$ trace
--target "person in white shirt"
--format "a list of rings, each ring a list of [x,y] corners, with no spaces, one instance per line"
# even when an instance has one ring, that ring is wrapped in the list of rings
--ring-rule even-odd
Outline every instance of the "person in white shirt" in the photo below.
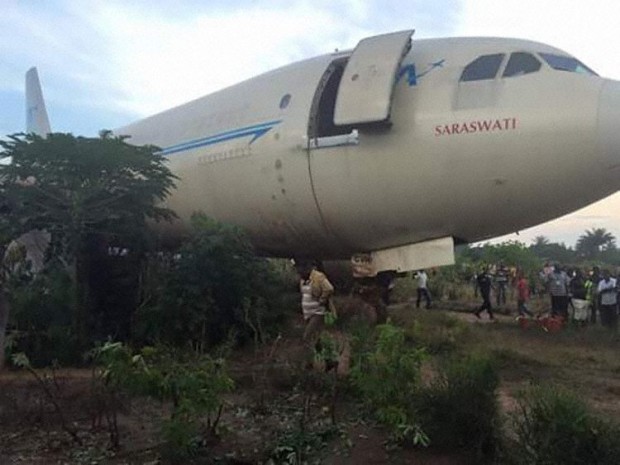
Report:
[[[428,310],[431,306],[431,299],[429,291],[427,286],[428,280],[428,276],[424,270],[420,270],[416,273],[415,278],[417,281],[417,296],[416,307],[419,309],[422,298],[424,298],[426,302],[426,307]]]
[[[618,317],[617,312],[617,282],[615,278],[610,277],[610,274],[608,270],[603,270],[603,278],[598,285],[597,290],[600,300],[600,307],[599,309],[602,325],[611,329],[616,329]]]

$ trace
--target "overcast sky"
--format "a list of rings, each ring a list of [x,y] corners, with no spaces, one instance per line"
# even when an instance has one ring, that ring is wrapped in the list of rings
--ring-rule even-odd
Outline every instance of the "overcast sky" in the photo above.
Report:
[[[409,28],[416,28],[415,38],[458,36],[501,36],[523,38],[544,42],[572,53],[603,76],[620,80],[620,54],[617,49],[620,1],[534,0],[237,0],[61,0],[0,0],[0,136],[24,130],[25,120],[23,85],[25,71],[33,65],[38,67],[53,131],[95,136],[100,129],[118,127],[145,116],[214,91],[287,63],[338,49],[352,48],[363,36]],[[603,227],[620,236],[620,195],[611,198],[556,221],[523,232],[516,238],[527,243],[539,233],[572,246],[579,234],[590,227]]]

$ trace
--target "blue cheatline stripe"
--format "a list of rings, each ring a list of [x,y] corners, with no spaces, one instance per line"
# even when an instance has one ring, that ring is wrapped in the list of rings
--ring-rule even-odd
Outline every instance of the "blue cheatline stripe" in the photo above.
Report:
[[[283,120],[275,120],[268,122],[259,124],[236,129],[223,132],[215,135],[189,141],[178,144],[162,149],[160,154],[167,155],[204,146],[212,145],[218,143],[252,135],[254,136],[249,143],[250,144],[266,133]]]

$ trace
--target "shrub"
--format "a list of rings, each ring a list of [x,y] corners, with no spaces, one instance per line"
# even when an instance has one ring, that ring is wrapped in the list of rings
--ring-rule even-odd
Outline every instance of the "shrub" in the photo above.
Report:
[[[134,395],[145,395],[173,403],[170,418],[162,421],[162,457],[171,462],[183,461],[194,454],[203,443],[217,435],[217,430],[223,407],[222,396],[233,389],[233,382],[227,373],[224,360],[188,352],[181,352],[166,348],[143,348],[141,352],[135,355],[125,346],[118,342],[105,344],[94,351],[94,359],[103,371],[101,377],[107,385],[114,389],[123,389]]]
[[[364,401],[382,423],[388,427],[394,439],[400,442],[426,443],[426,437],[419,427],[412,407],[414,398],[420,383],[420,366],[426,355],[422,349],[416,349],[406,346],[404,331],[388,322],[376,328],[377,336],[373,347],[365,353],[357,354],[351,374],[354,385],[361,394]]]
[[[238,228],[213,221],[202,214],[193,217],[194,232],[190,240],[175,255],[159,255],[151,260],[145,302],[136,317],[138,340],[146,345],[162,342],[179,347],[191,344],[194,349],[202,350],[220,343],[233,331],[241,340],[251,337],[263,338],[275,330],[284,317],[288,303],[285,298],[289,293],[290,280],[281,265],[256,256],[246,237]]]
[[[538,386],[529,389],[522,393],[519,403],[519,414],[514,416],[514,420],[518,449],[515,454],[518,463],[525,465],[549,465],[553,464],[570,465],[608,465],[617,464],[620,456],[620,430],[616,425],[612,425],[593,415],[584,403],[573,394],[563,389],[547,386]]]
[[[30,361],[34,367],[48,366],[55,360],[62,364],[75,364],[81,362],[81,353],[72,326],[72,285],[67,273],[58,268],[51,268],[35,276],[13,278],[6,284],[11,307],[9,332],[12,345],[9,356],[13,353],[27,353]]]
[[[496,390],[499,384],[499,378],[496,368],[490,359],[479,356],[470,356],[464,359],[449,361],[430,385],[422,388],[417,401],[417,410],[422,428],[427,433],[432,445],[442,449],[461,451],[472,455],[480,462],[493,459],[499,450],[500,441],[499,426],[499,411],[496,398]]]

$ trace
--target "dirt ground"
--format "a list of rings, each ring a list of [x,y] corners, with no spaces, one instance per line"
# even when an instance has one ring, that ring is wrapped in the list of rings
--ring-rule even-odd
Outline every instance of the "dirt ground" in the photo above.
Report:
[[[468,465],[465,458],[433,451],[392,447],[385,432],[362,415],[360,406],[343,394],[335,412],[336,425],[332,425],[331,396],[321,380],[306,378],[303,369],[304,348],[300,343],[301,326],[298,321],[277,344],[259,354],[250,348],[234,353],[229,362],[229,368],[236,385],[235,392],[226,398],[220,438],[208,445],[210,459],[196,458],[196,463],[265,464],[277,448],[283,458],[299,440],[300,423],[308,424],[309,463],[340,464],[403,464]],[[37,382],[28,373],[12,371],[0,374],[0,464],[159,464],[158,433],[160,419],[169,412],[168,406],[142,399],[122,402],[119,420],[121,448],[110,450],[108,436],[104,428],[93,428],[92,420],[96,407],[91,404],[91,370],[66,369],[57,371],[50,382],[61,408],[65,423],[77,433],[77,441],[63,430],[61,418]],[[479,320],[467,311],[469,305],[457,304],[429,310],[418,310],[408,303],[390,308],[390,318],[406,326],[421,318],[432,327],[426,335],[430,344],[446,344],[446,321],[458,322],[459,350],[491,352],[501,363],[501,388],[497,396],[505,414],[515,410],[520,392],[530,383],[539,380],[551,380],[575,390],[599,412],[611,418],[620,416],[620,362],[618,338],[599,328],[568,328],[559,333],[549,334],[536,327],[522,329],[512,316],[500,316],[494,324],[485,319]]]

